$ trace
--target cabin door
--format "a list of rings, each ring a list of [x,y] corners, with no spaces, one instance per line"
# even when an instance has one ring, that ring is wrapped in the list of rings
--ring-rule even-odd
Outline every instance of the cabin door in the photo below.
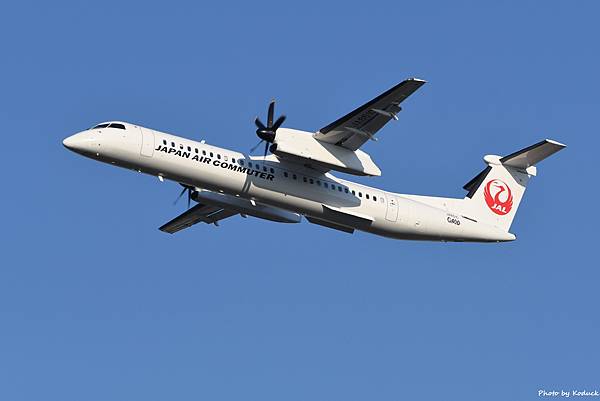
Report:
[[[398,213],[398,201],[396,197],[391,195],[386,195],[387,205],[386,220],[394,222],[397,221]]]
[[[142,138],[141,155],[149,157],[153,156],[154,148],[154,131],[150,130],[151,129],[140,128],[142,134]]]

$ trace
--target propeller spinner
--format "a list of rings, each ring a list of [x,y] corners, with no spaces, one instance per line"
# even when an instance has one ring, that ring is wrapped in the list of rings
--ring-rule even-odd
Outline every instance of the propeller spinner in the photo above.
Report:
[[[269,147],[269,143],[273,143],[275,138],[277,129],[282,125],[286,118],[285,114],[281,116],[273,123],[274,115],[275,100],[272,100],[269,105],[268,110],[268,116],[267,123],[266,127],[257,116],[255,120],[255,124],[257,127],[256,134],[261,140],[258,144],[251,149],[252,153],[262,142],[266,142],[265,147],[264,155],[266,156]]]

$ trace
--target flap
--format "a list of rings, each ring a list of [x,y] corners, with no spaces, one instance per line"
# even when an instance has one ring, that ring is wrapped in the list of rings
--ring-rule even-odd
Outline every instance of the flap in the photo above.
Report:
[[[366,225],[370,225],[373,221],[373,217],[356,212],[346,209],[342,209],[326,205],[322,205],[325,217],[329,215],[333,217],[337,223],[342,223],[342,225],[346,224],[352,227],[362,226]]]
[[[306,216],[306,219],[311,223],[338,230],[341,231],[352,234],[355,230],[352,228],[333,223],[328,221],[308,216]]]

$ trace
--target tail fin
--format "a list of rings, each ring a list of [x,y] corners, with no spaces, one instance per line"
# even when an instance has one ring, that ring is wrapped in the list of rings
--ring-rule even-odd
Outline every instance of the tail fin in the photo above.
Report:
[[[536,175],[536,169],[535,164],[567,146],[555,141],[547,139],[504,157],[492,155],[485,156],[484,160],[488,166],[479,174],[463,187],[468,191],[465,200],[465,212],[470,214],[479,221],[483,222],[507,231],[509,230],[530,178]]]

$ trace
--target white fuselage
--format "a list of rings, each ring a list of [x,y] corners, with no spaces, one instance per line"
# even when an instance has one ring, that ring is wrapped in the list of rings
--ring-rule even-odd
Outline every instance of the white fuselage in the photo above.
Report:
[[[334,226],[347,227],[387,237],[401,239],[450,241],[478,241],[485,242],[514,240],[514,235],[492,226],[481,223],[452,207],[459,204],[460,199],[432,198],[398,194],[340,179],[329,173],[322,173],[295,163],[283,161],[272,155],[265,157],[253,157],[237,152],[130,124],[124,123],[126,129],[106,128],[83,131],[68,138],[63,142],[67,148],[91,158],[107,163],[160,177],[200,189],[204,189],[245,199],[257,204],[278,208],[303,215]]]

